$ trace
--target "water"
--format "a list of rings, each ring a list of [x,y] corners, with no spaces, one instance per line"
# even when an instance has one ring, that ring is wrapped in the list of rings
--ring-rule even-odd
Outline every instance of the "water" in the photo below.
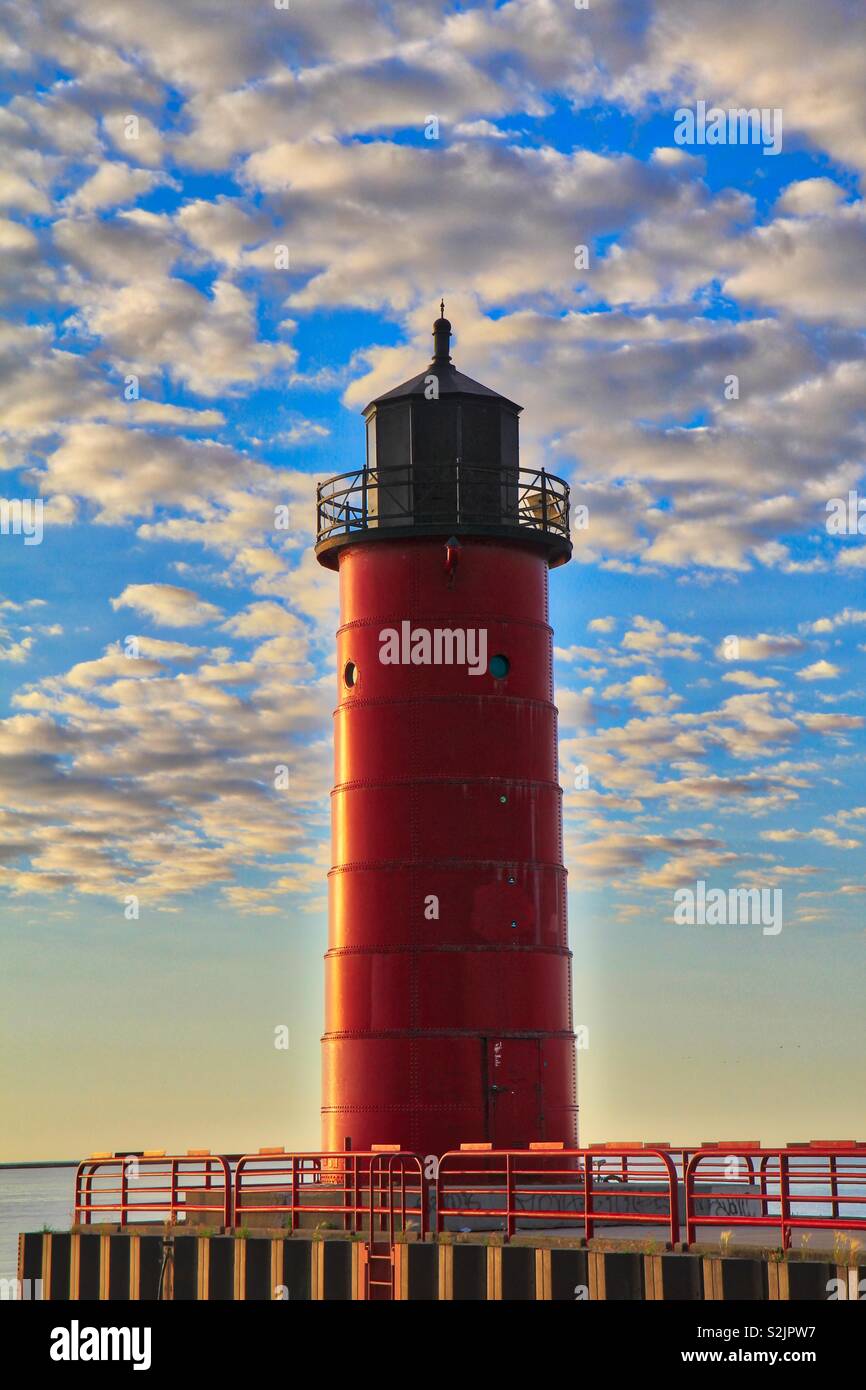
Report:
[[[50,1169],[0,1169],[0,1278],[16,1278],[17,1267],[18,1237],[20,1232],[40,1231],[45,1226],[58,1230],[68,1229],[72,1221],[75,1168],[54,1168]]]

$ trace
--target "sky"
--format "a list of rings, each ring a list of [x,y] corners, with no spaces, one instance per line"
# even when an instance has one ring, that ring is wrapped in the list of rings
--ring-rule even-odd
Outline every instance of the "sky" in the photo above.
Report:
[[[570,565],[551,574],[583,1141],[864,1138],[866,637],[866,481],[864,477],[866,14],[859,0],[545,0],[444,4],[429,0],[170,0],[7,0],[0,23],[4,87],[0,117],[0,470],[0,1160],[70,1158],[107,1148],[317,1148],[337,582],[313,557],[315,481],[363,462],[363,405],[425,367],[440,296],[454,325],[456,366],[522,404],[521,461],[564,476],[587,515]],[[696,886],[781,891],[782,928],[675,922],[675,893]],[[772,141],[683,143],[681,112],[764,110]]]

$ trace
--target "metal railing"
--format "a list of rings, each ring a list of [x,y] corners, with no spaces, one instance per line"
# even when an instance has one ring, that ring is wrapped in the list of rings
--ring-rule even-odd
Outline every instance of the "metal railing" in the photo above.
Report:
[[[231,1173],[228,1158],[194,1150],[184,1155],[168,1155],[154,1151],[146,1151],[142,1154],[93,1155],[79,1164],[76,1171],[73,1219],[75,1224],[88,1225],[97,1220],[116,1217],[120,1226],[158,1220],[175,1224],[192,1212],[206,1212],[214,1218],[214,1224],[228,1228],[231,1223]],[[196,1201],[197,1194],[212,1194],[212,1201]]]
[[[428,1229],[428,1189],[420,1156],[386,1148],[367,1151],[250,1154],[239,1157],[234,1176],[234,1228],[242,1228],[251,1216],[273,1215],[293,1233],[307,1216],[339,1223],[344,1231],[382,1236],[392,1245],[396,1233],[414,1229],[423,1239]]]
[[[618,1171],[620,1181],[629,1181],[629,1156],[646,1151],[661,1151],[667,1153],[675,1164],[679,1178],[683,1179],[689,1159],[700,1150],[724,1150],[725,1154],[735,1150],[741,1152],[750,1172],[758,1173],[757,1157],[753,1166],[753,1155],[762,1153],[760,1141],[731,1140],[727,1141],[707,1141],[690,1146],[672,1144],[668,1142],[596,1142],[588,1147],[593,1151],[607,1158],[609,1171]]]
[[[469,526],[519,528],[569,541],[569,487],[562,479],[546,471],[451,460],[443,462],[373,468],[365,467],[327,479],[317,487],[317,543],[357,532],[392,527],[460,528]]]
[[[835,1231],[842,1237],[853,1231],[866,1231],[866,1143],[814,1141],[775,1149],[721,1145],[701,1149],[689,1158],[684,1171],[686,1243],[693,1245],[701,1227],[761,1230],[767,1228],[779,1231],[783,1251],[790,1248],[793,1231]],[[742,1201],[741,1161],[749,1166],[749,1189],[745,1200],[756,1209],[746,1212],[730,1210],[734,1187]],[[707,1206],[714,1202],[728,1202],[729,1210],[724,1213],[698,1212],[698,1202]]]
[[[426,1179],[424,1157],[384,1145],[365,1151],[292,1153],[271,1149],[245,1155],[214,1155],[202,1150],[174,1156],[151,1150],[135,1154],[94,1154],[79,1164],[75,1175],[74,1224],[114,1220],[122,1227],[158,1222],[183,1223],[194,1213],[204,1213],[225,1230],[238,1230],[248,1224],[297,1228],[328,1225],[369,1239],[372,1259],[385,1263],[398,1237],[410,1233],[423,1240],[431,1229],[438,1234],[458,1223],[474,1230],[497,1228],[509,1239],[517,1232],[556,1227],[590,1238],[612,1227],[649,1233],[653,1226],[672,1245],[679,1241],[682,1215],[686,1245],[693,1246],[703,1229],[779,1233],[783,1250],[791,1247],[793,1232],[838,1232],[841,1239],[866,1230],[866,1142],[818,1141],[775,1148],[739,1141],[687,1146],[624,1144],[569,1149],[550,1142],[521,1150],[498,1150],[477,1143],[447,1153],[438,1160],[436,1179]]]
[[[514,1235],[518,1221],[524,1230],[543,1226],[571,1227],[590,1240],[597,1225],[664,1227],[672,1244],[679,1240],[679,1194],[676,1166],[669,1152],[635,1146],[627,1151],[541,1147],[518,1151],[478,1148],[447,1152],[439,1161],[436,1189],[436,1233],[442,1233],[449,1218],[475,1218],[498,1223],[508,1239]],[[607,1166],[610,1159],[621,1161],[622,1178]],[[627,1194],[620,1184],[627,1181]]]

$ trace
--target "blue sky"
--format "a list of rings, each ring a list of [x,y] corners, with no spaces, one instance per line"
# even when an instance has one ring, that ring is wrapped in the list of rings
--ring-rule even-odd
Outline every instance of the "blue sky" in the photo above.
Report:
[[[245,1147],[316,1144],[336,582],[311,555],[315,481],[363,460],[362,405],[424,366],[440,294],[454,323],[456,364],[522,404],[522,460],[561,473],[590,512],[570,566],[551,575],[577,1019],[590,1033],[579,1067],[584,1138],[857,1137],[864,1069],[849,1043],[863,1004],[865,536],[827,534],[827,501],[866,487],[863,479],[866,102],[862,88],[863,12],[855,3],[595,3],[582,12],[560,0],[454,5],[357,3],[151,4],[49,1],[7,6],[0,190],[2,496],[44,502],[42,544],[0,534],[0,900],[11,1127],[1,1157],[51,1157],[118,1145]],[[783,889],[784,931],[673,925],[673,893],[697,882]],[[674,112],[697,103],[783,112],[783,152],[767,156],[759,145],[677,146]],[[289,1053],[273,1050],[274,1027],[291,1028]],[[274,767],[290,767],[289,791],[274,788]]]

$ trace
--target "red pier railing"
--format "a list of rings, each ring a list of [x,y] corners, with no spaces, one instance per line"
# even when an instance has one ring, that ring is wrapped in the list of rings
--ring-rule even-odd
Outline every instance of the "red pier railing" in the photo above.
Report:
[[[295,1231],[303,1215],[339,1220],[342,1229],[354,1232],[371,1231],[392,1240],[396,1232],[414,1228],[422,1238],[428,1230],[428,1189],[420,1156],[383,1146],[366,1152],[354,1151],[327,1153],[316,1152],[284,1154],[266,1150],[238,1158],[234,1179],[234,1225],[241,1228],[251,1215],[274,1214],[286,1219],[289,1231]]]
[[[866,1144],[849,1141],[813,1141],[775,1149],[720,1144],[693,1152],[685,1167],[686,1242],[693,1245],[700,1227],[724,1228],[732,1230],[773,1228],[779,1232],[783,1249],[790,1249],[793,1231],[866,1231]],[[733,1192],[743,1193],[740,1163],[749,1164],[749,1189],[744,1200],[756,1209],[746,1212],[698,1213],[698,1204],[729,1203]]]
[[[141,1153],[93,1154],[77,1166],[73,1221],[82,1225],[114,1220],[121,1226],[186,1222],[192,1214],[205,1213],[213,1225],[228,1230],[273,1225],[294,1230],[326,1225],[368,1237],[371,1261],[388,1261],[396,1239],[406,1232],[421,1238],[455,1228],[499,1230],[505,1235],[554,1228],[589,1238],[609,1231],[654,1234],[675,1245],[683,1235],[688,1246],[710,1232],[777,1233],[783,1249],[790,1249],[795,1233],[831,1231],[846,1239],[866,1230],[866,1142],[818,1141],[767,1149],[756,1142],[718,1141],[695,1148],[662,1144],[609,1144],[570,1149],[552,1142],[509,1151],[472,1143],[432,1160],[384,1145],[365,1151],[288,1153],[276,1148],[243,1155],[215,1155],[201,1149],[174,1156],[150,1149]]]
[[[217,1225],[229,1227],[231,1223],[231,1173],[228,1158],[205,1151],[190,1151],[184,1155],[170,1155],[152,1150],[141,1153],[92,1155],[78,1165],[75,1179],[74,1224],[90,1225],[93,1221],[115,1217],[120,1225],[158,1219],[172,1223],[192,1212],[207,1212]],[[195,1200],[206,1192],[212,1197],[210,1201]]]
[[[471,1146],[444,1154],[439,1161],[436,1188],[436,1232],[443,1232],[447,1221],[460,1218],[497,1222],[508,1239],[515,1233],[519,1221],[524,1230],[554,1226],[574,1229],[590,1240],[601,1224],[663,1227],[672,1243],[679,1241],[679,1209],[677,1168],[670,1153],[637,1145],[621,1149],[572,1149],[548,1144],[517,1151]]]

